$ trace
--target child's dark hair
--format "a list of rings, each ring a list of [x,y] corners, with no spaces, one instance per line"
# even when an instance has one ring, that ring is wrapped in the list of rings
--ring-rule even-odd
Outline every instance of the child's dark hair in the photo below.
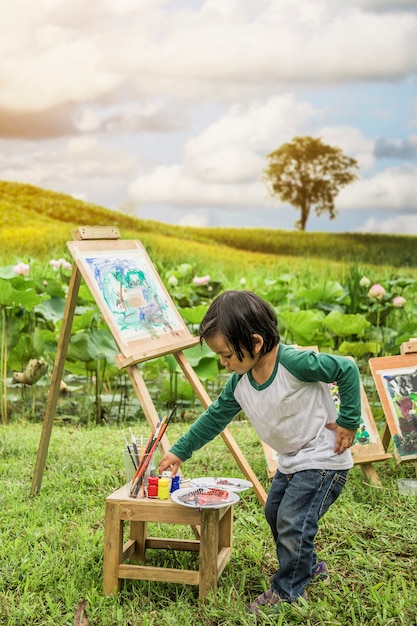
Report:
[[[253,359],[254,357],[254,347],[253,334],[260,335],[263,339],[263,344],[260,354],[264,354],[270,351],[279,343],[280,337],[277,325],[277,317],[271,306],[261,298],[252,292],[243,290],[229,290],[218,296],[211,304],[201,323],[199,333],[201,343],[208,338],[218,333],[223,335],[228,345],[235,353],[240,361],[244,356],[242,349],[245,349]]]

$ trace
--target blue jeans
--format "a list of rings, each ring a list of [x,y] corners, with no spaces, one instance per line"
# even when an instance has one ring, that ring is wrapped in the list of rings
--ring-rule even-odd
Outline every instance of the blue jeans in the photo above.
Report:
[[[346,482],[348,470],[313,470],[302,471],[287,475],[277,471],[269,491],[265,507],[265,516],[271,528],[276,545],[279,568],[272,580],[271,586],[284,601],[296,601],[303,593],[304,589],[311,579],[312,572],[317,564],[314,541],[318,528],[318,521],[340,494]]]

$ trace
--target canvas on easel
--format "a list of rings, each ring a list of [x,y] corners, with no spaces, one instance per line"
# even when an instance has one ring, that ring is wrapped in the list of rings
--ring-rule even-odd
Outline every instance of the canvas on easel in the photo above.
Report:
[[[361,420],[353,443],[351,447],[351,451],[353,459],[355,465],[359,465],[369,480],[375,484],[381,484],[372,463],[379,461],[383,461],[391,458],[391,454],[386,452],[379,434],[378,430],[366,393],[363,383],[360,383],[361,405]],[[330,385],[330,391],[337,409],[339,408],[338,391],[336,385]]]
[[[363,384],[361,382],[361,421],[353,444],[351,450],[355,464],[368,463],[372,461],[385,460],[391,458],[391,454],[386,453],[382,442],[379,433]]]
[[[67,242],[68,247],[102,314],[123,356],[121,365],[127,365],[131,362],[138,362],[198,344],[198,339],[192,336],[178,312],[144,247],[139,241],[124,240],[104,241],[83,240]]]
[[[417,461],[417,352],[412,352],[401,355],[373,358],[369,362],[370,367],[385,416],[388,428],[394,443],[394,453],[397,463],[405,461]]]

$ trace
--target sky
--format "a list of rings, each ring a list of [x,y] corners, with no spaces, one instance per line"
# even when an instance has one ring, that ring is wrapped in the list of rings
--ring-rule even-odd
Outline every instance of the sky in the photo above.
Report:
[[[310,214],[307,231],[417,234],[417,0],[125,0],[0,0],[0,179],[36,185],[144,219],[183,225],[293,229],[300,212],[270,195],[261,177],[270,153],[297,136],[319,137],[327,144],[338,147],[359,162],[359,180],[343,189],[336,199],[337,219]]]

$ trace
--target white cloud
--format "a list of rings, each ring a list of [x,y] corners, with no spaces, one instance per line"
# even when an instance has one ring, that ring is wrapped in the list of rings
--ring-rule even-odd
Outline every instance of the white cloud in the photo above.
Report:
[[[378,211],[394,211],[403,212],[416,210],[417,186],[417,166],[409,164],[388,168],[367,179],[361,180],[343,189],[338,197],[338,204],[341,208],[356,209],[374,209]]]
[[[333,127],[324,127],[318,131],[318,136],[322,137],[323,141],[331,145],[340,147],[347,155],[355,158],[358,162],[361,171],[366,171],[372,168],[376,162],[373,154],[374,148],[374,141],[363,136],[362,132],[352,126],[335,126]]]
[[[233,104],[217,121],[211,124],[195,138],[190,139],[186,145],[186,150],[193,159],[194,153],[217,150],[219,146],[235,143],[242,145],[246,145],[248,149],[265,152],[270,151],[271,147],[290,137],[299,129],[305,127],[315,114],[313,107],[307,101],[298,101],[292,93],[261,100],[248,100],[244,103]]]
[[[63,103],[89,101],[110,92],[120,83],[120,78],[103,66],[100,60],[102,56],[99,39],[94,32],[85,36],[69,28],[51,24],[39,25],[38,6],[32,5],[23,8],[27,12],[23,21],[20,10],[10,26],[10,34],[0,45],[0,75],[5,86],[0,93],[0,105],[7,109],[13,109],[17,111],[35,111],[49,108]],[[18,24],[22,20],[27,28],[21,29]]]
[[[183,163],[170,166],[158,166],[150,173],[141,174],[130,186],[129,190],[133,197],[144,202],[167,202],[177,205],[220,206],[242,204],[247,206],[266,205],[266,188],[260,182],[262,171],[267,164],[266,154],[275,149],[285,140],[289,140],[296,131],[306,126],[315,113],[313,108],[306,101],[298,102],[292,94],[263,101],[248,102],[245,106],[238,104],[231,106],[222,117],[185,143]]]
[[[63,166],[70,163],[73,165],[75,179],[84,180],[93,177],[97,179],[109,178],[113,177],[125,180],[131,177],[137,169],[139,165],[139,158],[135,155],[119,147],[115,147],[98,140],[96,137],[83,137],[70,140],[63,154],[62,162]]]
[[[80,0],[36,3],[26,0],[12,3],[1,0],[2,20],[0,47],[0,74],[4,85],[0,94],[0,106],[17,110],[36,111],[69,102],[91,102],[110,97],[121,101],[127,85],[140,99],[160,95],[174,100],[186,96],[193,100],[220,99],[233,102],[242,94],[266,94],[295,81],[327,81],[340,83],[352,79],[399,78],[417,68],[417,17],[410,13],[375,13],[351,4],[325,0],[312,0],[299,4],[285,0],[258,1],[255,8],[252,2],[203,2],[200,11],[191,1],[176,10],[170,2],[117,3],[100,0],[87,4]]]
[[[172,166],[158,166],[150,175],[137,178],[129,187],[129,191],[133,198],[141,203],[166,203],[173,206],[206,208],[207,207],[221,207],[226,208],[247,207],[252,208],[261,204],[268,205],[262,196],[265,194],[260,182],[227,184],[220,182],[204,181],[192,177],[182,166],[176,165]]]
[[[211,226],[210,221],[211,219],[210,212],[206,210],[202,210],[197,212],[190,212],[185,214],[179,221],[179,225],[184,226],[202,227]]]
[[[360,228],[360,232],[388,234],[417,235],[417,215],[399,214],[387,219],[372,218],[366,221],[364,225]]]
[[[353,0],[356,5],[364,7],[368,9],[379,11],[393,11],[404,10],[412,8],[416,8],[417,5],[416,0]]]
[[[106,206],[110,206],[112,202],[106,202],[106,194],[113,194],[112,187],[118,188],[128,180],[139,167],[140,158],[119,146],[113,146],[93,136],[84,136],[65,141],[53,141],[43,145],[22,141],[16,149],[0,148],[0,178],[4,180],[21,181],[73,195],[73,190],[77,189],[76,197],[81,197],[91,202],[100,202],[95,197]],[[53,182],[50,174],[53,170]]]

